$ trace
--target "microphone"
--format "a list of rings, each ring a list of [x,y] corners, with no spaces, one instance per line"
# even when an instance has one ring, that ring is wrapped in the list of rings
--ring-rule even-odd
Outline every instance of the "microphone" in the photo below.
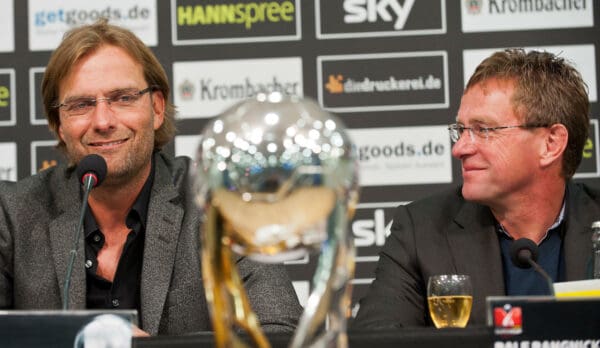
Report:
[[[99,186],[107,175],[107,164],[103,157],[96,154],[92,154],[84,157],[79,163],[76,169],[78,177],[84,188],[83,200],[78,225],[73,238],[73,244],[71,249],[69,262],[67,266],[63,292],[63,311],[68,309],[71,275],[77,253],[77,249],[80,237],[83,232],[83,225],[89,194],[92,188]]]
[[[94,187],[99,186],[104,179],[106,175],[107,171],[107,166],[106,162],[102,156],[96,154],[92,154],[84,157],[79,163],[76,169],[77,174],[81,182],[85,188],[91,185],[90,189]]]
[[[527,238],[516,239],[512,244],[510,252],[513,264],[520,268],[526,269],[531,267],[546,280],[551,296],[555,296],[552,279],[539,265],[536,261],[538,258],[538,246],[531,240]]]

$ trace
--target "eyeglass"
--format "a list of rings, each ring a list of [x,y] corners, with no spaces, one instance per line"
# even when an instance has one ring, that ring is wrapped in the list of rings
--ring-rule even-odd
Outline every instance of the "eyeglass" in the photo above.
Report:
[[[121,110],[125,111],[129,110],[136,105],[136,102],[145,94],[157,90],[158,86],[150,86],[142,90],[126,89],[119,89],[109,93],[109,96],[101,98],[81,97],[65,101],[53,106],[56,108],[62,108],[67,116],[83,116],[89,114],[96,106],[98,102],[104,101],[114,110]]]
[[[457,142],[462,136],[465,130],[468,130],[472,143],[477,139],[487,140],[491,132],[494,132],[499,130],[515,128],[529,129],[536,128],[542,128],[549,127],[546,125],[530,125],[526,124],[518,125],[505,126],[489,127],[485,127],[478,125],[474,125],[470,127],[466,127],[462,125],[458,124],[450,124],[448,128],[450,135],[450,137],[453,142]]]

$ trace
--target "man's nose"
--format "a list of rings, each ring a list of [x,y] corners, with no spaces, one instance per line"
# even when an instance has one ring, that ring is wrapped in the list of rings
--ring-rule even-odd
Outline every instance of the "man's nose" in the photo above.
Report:
[[[476,150],[476,140],[471,130],[465,130],[458,140],[453,144],[452,149],[452,156],[459,159],[466,155],[473,154]]]
[[[116,119],[115,117],[116,115],[111,107],[111,103],[110,99],[106,98],[98,98],[96,101],[95,106],[90,116],[92,123],[95,128],[102,129],[107,127],[111,127],[114,123]]]

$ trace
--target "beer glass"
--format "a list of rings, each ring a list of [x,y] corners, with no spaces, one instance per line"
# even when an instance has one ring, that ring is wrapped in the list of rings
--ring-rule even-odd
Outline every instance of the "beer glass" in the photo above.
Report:
[[[451,274],[449,275],[435,275],[430,277],[428,281],[427,290],[428,303],[430,316],[434,324],[437,328],[456,327],[463,328],[466,326],[469,319],[472,306],[472,287],[469,275],[457,275]]]

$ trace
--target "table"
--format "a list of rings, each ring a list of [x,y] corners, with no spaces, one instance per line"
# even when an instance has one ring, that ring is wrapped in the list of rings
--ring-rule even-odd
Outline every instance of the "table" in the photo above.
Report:
[[[488,347],[493,347],[493,332],[491,327],[468,327],[464,329],[446,329],[420,328],[407,328],[390,331],[352,331],[348,334],[350,347],[367,347],[371,348],[390,347],[432,348],[449,347],[471,347],[475,348]],[[211,333],[201,333],[185,336],[164,336],[140,338],[134,338],[133,347],[144,348],[173,347],[177,348],[214,346],[214,340]],[[290,335],[273,335],[268,335],[273,348],[286,347],[291,337]]]

